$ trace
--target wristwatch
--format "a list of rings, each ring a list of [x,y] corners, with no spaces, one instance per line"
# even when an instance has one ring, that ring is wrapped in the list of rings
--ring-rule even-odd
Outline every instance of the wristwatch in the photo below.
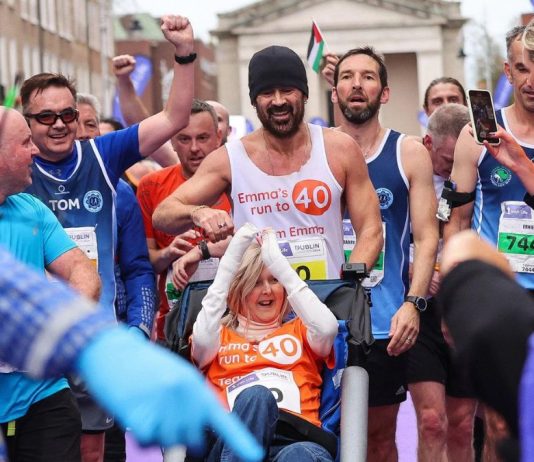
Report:
[[[407,302],[413,303],[416,309],[420,312],[424,312],[427,308],[427,300],[423,297],[416,296],[412,295],[409,295],[405,297],[404,301]]]
[[[211,255],[209,251],[207,243],[205,240],[201,240],[198,244],[198,246],[201,252],[202,256],[202,260],[207,260],[211,258]]]
[[[189,64],[193,62],[194,62],[197,57],[196,53],[193,52],[186,56],[179,56],[175,55],[175,62],[181,65]]]

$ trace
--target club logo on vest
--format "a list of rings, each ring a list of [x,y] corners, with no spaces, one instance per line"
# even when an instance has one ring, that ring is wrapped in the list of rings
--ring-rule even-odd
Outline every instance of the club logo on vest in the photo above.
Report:
[[[84,207],[90,212],[95,213],[99,212],[102,208],[103,204],[103,200],[102,196],[100,192],[95,190],[91,190],[84,195],[83,202]]]
[[[392,204],[394,199],[393,194],[389,189],[385,188],[380,188],[376,190],[376,191],[379,201],[380,209],[388,209]]]
[[[506,168],[502,166],[497,166],[492,170],[490,179],[493,185],[497,187],[502,187],[506,185],[511,181],[512,175],[510,171]]]

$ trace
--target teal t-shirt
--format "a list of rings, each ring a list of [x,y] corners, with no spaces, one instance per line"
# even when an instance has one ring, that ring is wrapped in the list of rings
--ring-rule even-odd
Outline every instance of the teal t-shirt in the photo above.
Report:
[[[75,244],[67,235],[51,211],[37,199],[28,194],[21,193],[16,195],[10,196],[0,206],[0,243],[6,248],[19,260],[39,271],[44,271],[45,267],[67,251],[75,248]],[[0,373],[0,423],[11,421],[21,417],[26,414],[31,405],[69,386],[65,378],[42,380],[33,380],[18,372]],[[1,270],[9,270],[7,267]]]

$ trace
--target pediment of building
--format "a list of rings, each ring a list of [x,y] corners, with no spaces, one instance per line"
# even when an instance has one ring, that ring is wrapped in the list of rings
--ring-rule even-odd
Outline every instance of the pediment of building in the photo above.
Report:
[[[316,21],[326,35],[328,29],[339,30],[355,28],[385,28],[389,26],[412,27],[418,25],[448,25],[452,27],[460,27],[463,23],[460,13],[459,2],[453,2],[437,0],[262,0],[251,5],[231,12],[218,15],[219,23],[213,34],[218,36],[303,30],[309,28],[312,20]]]

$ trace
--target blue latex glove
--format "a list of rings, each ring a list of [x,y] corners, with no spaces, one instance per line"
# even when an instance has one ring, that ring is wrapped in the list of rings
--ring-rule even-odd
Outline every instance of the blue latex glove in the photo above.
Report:
[[[87,346],[77,359],[76,367],[93,395],[125,427],[129,428],[142,445],[156,444],[166,447],[184,445],[196,452],[204,446],[204,430],[209,426],[232,448],[236,455],[247,461],[258,461],[262,459],[263,451],[255,440],[235,417],[224,410],[197,370],[184,360],[156,345],[150,343],[123,327],[115,327],[102,332]]]

